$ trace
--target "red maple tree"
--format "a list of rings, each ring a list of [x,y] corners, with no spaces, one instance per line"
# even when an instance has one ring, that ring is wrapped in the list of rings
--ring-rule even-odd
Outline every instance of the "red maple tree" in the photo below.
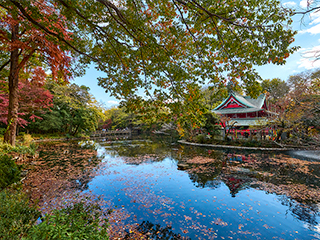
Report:
[[[47,109],[53,106],[52,102],[53,96],[50,92],[51,91],[44,89],[43,84],[39,84],[39,82],[29,81],[25,79],[21,79],[19,83],[18,89],[19,100],[18,98],[19,104],[17,124],[23,127],[28,124],[28,119],[34,121],[36,118],[41,119],[36,113],[40,113],[42,109]],[[6,89],[0,89],[0,122],[4,123],[4,124],[8,125],[8,113],[9,99],[9,95]],[[2,83],[7,83],[4,81],[0,81],[2,85]]]
[[[6,15],[2,16],[0,23],[0,51],[7,53],[9,59],[0,67],[0,71],[8,67],[9,73],[7,84],[8,84],[8,104],[3,96],[1,96],[3,106],[1,107],[2,113],[7,112],[7,118],[8,129],[5,134],[4,141],[9,143],[15,146],[16,134],[16,129],[19,119],[19,95],[23,92],[18,89],[28,88],[28,84],[32,85],[32,81],[37,78],[41,79],[44,72],[44,67],[50,67],[53,79],[63,78],[67,81],[71,74],[68,70],[70,63],[70,57],[59,39],[71,40],[71,34],[68,32],[65,17],[60,14],[54,3],[46,0],[30,1],[28,5],[22,8],[17,1],[11,1],[6,1],[1,7],[6,10]],[[31,69],[33,78],[26,80],[23,84],[19,84],[21,75],[27,72],[27,63],[33,58],[37,58],[42,66]],[[25,16],[31,16],[36,20],[36,24],[30,22],[25,20]],[[36,97],[36,94],[29,94],[30,99]],[[39,99],[32,99],[33,102],[44,101]],[[7,111],[3,109],[7,105]],[[0,118],[5,118],[5,114]],[[19,4],[20,8],[15,7]]]

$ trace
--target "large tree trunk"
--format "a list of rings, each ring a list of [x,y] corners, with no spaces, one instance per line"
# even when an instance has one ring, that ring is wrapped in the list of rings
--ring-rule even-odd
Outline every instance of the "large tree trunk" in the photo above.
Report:
[[[5,134],[4,138],[4,142],[10,143],[10,144],[14,146],[15,145],[16,137],[16,133],[18,114],[19,103],[18,102],[18,93],[19,71],[19,67],[18,69],[19,61],[18,63],[19,57],[19,50],[16,48],[11,51],[10,56],[10,62],[9,85],[9,97],[8,118],[7,117],[8,124],[8,128]],[[12,42],[16,41],[18,38],[18,32],[19,28],[18,24],[17,24],[12,27]]]

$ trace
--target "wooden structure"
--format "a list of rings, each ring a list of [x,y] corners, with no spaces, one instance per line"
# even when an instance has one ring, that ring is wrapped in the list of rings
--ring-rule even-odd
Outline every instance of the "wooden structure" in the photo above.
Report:
[[[126,130],[110,131],[98,131],[91,133],[90,137],[94,138],[98,138],[115,139],[119,139],[130,138],[132,135],[132,133],[130,129]]]
[[[267,105],[266,98],[264,94],[260,95],[256,100],[248,96],[243,96],[233,91],[231,91],[226,99],[218,106],[213,110],[216,114],[230,118],[233,121],[235,121],[235,127],[243,127],[263,125],[267,122],[266,117],[274,113],[270,112]]]

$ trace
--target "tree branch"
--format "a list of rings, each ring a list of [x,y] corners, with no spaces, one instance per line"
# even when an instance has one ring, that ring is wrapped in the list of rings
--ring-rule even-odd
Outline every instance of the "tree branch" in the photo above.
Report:
[[[3,64],[0,68],[0,73],[10,62],[10,58],[8,61]]]
[[[294,15],[299,14],[303,14],[304,15],[309,13],[313,11],[317,11],[320,10],[320,6],[317,6],[319,7],[315,7],[307,10],[306,11],[296,12],[293,13]]]
[[[41,24],[31,17],[25,10],[22,5],[14,0],[10,0],[20,11],[26,19],[30,21],[31,23],[44,31],[49,35],[56,37],[59,40],[63,42],[72,49],[78,53],[87,57],[97,62],[100,62],[100,60],[87,54],[87,53],[81,51],[75,47],[70,43],[58,34],[51,31]]]

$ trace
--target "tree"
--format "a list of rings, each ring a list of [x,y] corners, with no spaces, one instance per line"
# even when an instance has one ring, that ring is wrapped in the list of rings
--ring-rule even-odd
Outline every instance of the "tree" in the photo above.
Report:
[[[290,88],[289,87],[286,82],[278,78],[277,78],[270,79],[266,79],[261,82],[262,91],[265,92],[267,92],[269,97],[268,100],[269,102],[274,104],[276,102],[281,98],[285,96],[289,91]]]
[[[319,76],[320,70],[308,71],[290,76],[287,82],[290,87],[290,92],[278,100],[275,105],[278,115],[274,116],[273,123],[278,129],[276,140],[279,140],[283,132],[289,131],[296,139],[299,142],[297,143],[319,145],[319,136],[320,128],[319,130],[320,118],[320,105]]]
[[[88,134],[98,128],[98,124],[100,120],[105,121],[104,109],[94,98],[89,92],[89,88],[84,86],[79,86],[75,84],[68,84],[62,85],[52,82],[48,82],[47,87],[53,95],[53,105],[52,109],[41,116],[42,118],[31,124],[28,128],[32,131],[53,132],[63,132],[73,136],[84,133]]]
[[[195,112],[200,106],[197,100],[199,85],[206,83],[213,83],[219,86],[229,81],[239,84],[245,88],[247,94],[253,96],[257,95],[256,88],[259,77],[252,65],[261,65],[271,62],[275,64],[284,64],[287,57],[298,48],[289,46],[294,40],[294,32],[288,27],[291,23],[291,12],[281,8],[278,1],[274,0],[259,1],[225,0],[222,5],[219,1],[201,0],[158,0],[148,1],[138,0],[116,1],[103,0],[91,1],[53,0],[52,5],[60,11],[53,11],[54,15],[62,14],[67,20],[67,29],[78,42],[72,41],[59,29],[53,32],[51,22],[43,20],[52,18],[43,13],[34,1],[20,1],[13,0],[5,2],[6,8],[15,13],[50,39],[53,39],[79,56],[85,57],[78,59],[80,63],[87,64],[92,60],[96,62],[99,70],[104,71],[106,76],[99,78],[99,84],[119,99],[124,99],[128,109],[145,114],[151,111],[159,112],[169,108],[171,113],[179,113],[178,122],[184,122],[187,115],[195,124],[198,120],[202,111]],[[139,97],[139,90],[144,89],[144,97]],[[42,21],[36,21],[40,17]]]
[[[238,122],[236,121],[231,119],[230,117],[222,116],[220,119],[220,124],[224,132],[224,140],[227,141],[228,139],[228,137],[231,132],[234,128],[236,123]]]
[[[203,95],[203,99],[205,107],[209,110],[212,110],[222,102],[228,95],[228,91],[227,87],[219,86],[220,87],[210,86],[206,86],[201,89]]]
[[[204,129],[209,133],[214,136],[220,134],[220,127],[219,122],[220,124],[219,118],[216,114],[210,111],[209,111],[204,114],[205,120],[203,128]]]
[[[50,25],[50,31],[66,39],[70,38],[70,34],[66,29],[64,19],[55,8],[55,6],[44,0],[25,2],[26,6],[19,10],[15,4],[19,4],[15,1],[0,1],[1,12],[0,35],[0,49],[6,54],[1,54],[3,66],[0,66],[0,70],[5,69],[9,64],[8,77],[8,91],[9,95],[7,123],[8,127],[4,137],[4,141],[9,143],[15,145],[17,123],[18,123],[19,95],[19,79],[25,70],[26,64],[36,55],[50,67],[54,77],[61,76],[67,78],[68,74],[67,68],[70,60],[62,45],[57,41],[57,37],[50,36],[44,31],[28,21],[24,20],[24,13],[33,15],[38,24]],[[35,73],[42,73],[35,68]]]
[[[141,122],[140,117],[134,114],[127,111],[125,107],[113,107],[111,108],[106,110],[105,112],[105,116],[109,123],[107,126],[109,126],[109,128],[116,129],[123,129],[127,127],[129,128],[136,127],[137,127],[143,123]]]
[[[43,84],[39,83],[38,79],[34,79],[31,81],[24,79],[21,80],[18,85],[18,97],[19,102],[17,124],[23,127],[27,125],[29,120],[33,121],[37,118],[42,118],[37,115],[47,109],[52,106],[52,94],[47,90],[43,86]],[[0,81],[0,85],[4,86],[0,90],[0,121],[8,126],[8,114],[9,98],[7,86],[8,85],[6,81]]]

